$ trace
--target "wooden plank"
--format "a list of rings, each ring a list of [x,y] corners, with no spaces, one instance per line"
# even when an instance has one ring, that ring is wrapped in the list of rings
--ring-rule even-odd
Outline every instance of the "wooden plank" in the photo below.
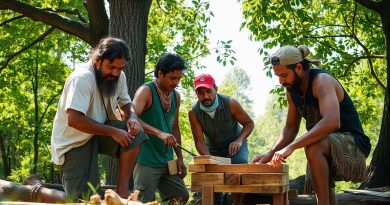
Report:
[[[197,156],[193,158],[194,164],[231,164],[231,159],[229,158],[220,157],[208,155],[203,155],[201,156]]]
[[[244,185],[258,184],[263,185],[287,185],[288,183],[288,177],[287,173],[243,173],[241,176],[241,184]]]
[[[224,176],[224,184],[227,185],[240,185],[241,183],[241,174],[239,173],[225,173]]]
[[[278,194],[273,194],[273,205],[284,205],[283,198],[283,193],[276,193]]]
[[[223,185],[224,183],[224,173],[192,173],[191,175],[191,179],[192,185],[214,185]]]
[[[287,173],[288,171],[288,165],[284,164],[283,166],[275,168],[265,164],[236,164],[220,165],[216,165],[208,164],[206,165],[205,166],[205,172],[219,172],[240,173]]]
[[[177,161],[177,159],[173,160],[167,161],[168,165],[168,170],[170,175],[174,175],[178,174]]]
[[[209,186],[205,185],[207,186],[202,186],[202,205],[214,205],[214,193],[213,186],[211,185]]]
[[[279,186],[270,186],[250,185],[214,185],[214,192],[222,192],[241,193],[282,193],[287,191],[287,185]]]
[[[206,165],[196,164],[189,164],[188,169],[189,167],[189,172],[206,172]]]
[[[198,185],[191,185],[190,190],[193,192],[201,192],[202,190],[202,186]]]

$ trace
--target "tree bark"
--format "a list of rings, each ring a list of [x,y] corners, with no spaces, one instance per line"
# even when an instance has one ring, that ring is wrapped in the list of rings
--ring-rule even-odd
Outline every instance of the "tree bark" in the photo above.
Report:
[[[136,90],[144,81],[145,69],[146,42],[148,17],[151,4],[151,0],[109,0],[110,8],[110,27],[109,32],[112,36],[121,38],[126,41],[130,49],[130,59],[124,71],[126,75],[129,92],[130,96],[133,97]]]
[[[381,129],[378,142],[373,154],[372,160],[369,167],[369,178],[367,182],[361,185],[362,187],[367,188],[390,186],[390,176],[387,174],[390,173],[390,166],[388,166],[390,163],[390,104],[389,100],[390,96],[390,54],[390,44],[389,46],[390,38],[390,1],[385,0],[381,1],[380,12],[385,39],[386,47],[387,73],[387,85],[385,93],[384,106]]]
[[[5,178],[9,176],[11,174],[11,170],[9,162],[9,157],[5,148],[5,136],[2,134],[0,134],[0,152],[1,158],[3,162],[3,166],[4,176]]]
[[[109,0],[110,20],[109,35],[123,39],[128,44],[130,51],[130,59],[124,71],[126,75],[129,94],[133,99],[133,97],[137,88],[144,83],[145,69],[146,42],[148,17],[151,4],[151,0]],[[116,184],[118,179],[118,160],[109,158],[105,168],[107,169],[106,180],[106,184]]]

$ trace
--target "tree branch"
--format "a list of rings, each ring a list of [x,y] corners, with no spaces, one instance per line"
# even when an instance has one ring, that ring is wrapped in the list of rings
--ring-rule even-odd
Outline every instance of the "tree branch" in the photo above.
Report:
[[[376,82],[382,87],[384,91],[386,91],[386,87],[380,80],[376,74],[374,68],[372,61],[371,57],[370,59],[369,57],[368,61],[371,75],[375,78]]]
[[[85,23],[89,23],[87,21],[82,15],[79,11],[78,9],[58,9],[50,8],[46,8],[42,10],[44,10],[54,12],[62,12],[74,15],[77,15],[81,22]]]
[[[12,0],[0,0],[0,8],[8,9],[21,14],[34,20],[42,22],[48,24],[65,32],[78,37],[86,42],[91,45],[93,44],[92,34],[85,24],[83,24],[49,11],[44,11],[46,10],[36,8],[32,6],[18,1]]]
[[[6,56],[7,58],[4,62],[4,63],[0,68],[0,72],[8,65],[10,61],[18,55],[27,50],[36,44],[45,39],[45,37],[49,35],[49,34],[55,30],[55,27],[51,27],[47,30],[40,36],[28,45],[20,50],[12,54]]]
[[[302,36],[305,38],[312,38],[316,39],[327,38],[332,38],[343,37],[347,37],[351,38],[353,36],[349,35],[327,35],[323,36]]]
[[[381,7],[380,3],[375,1],[369,0],[355,0],[356,2],[362,6],[367,8],[368,9],[378,13],[380,13]]]
[[[160,0],[156,0],[157,3],[159,8],[160,8],[160,10],[167,14],[171,14],[170,13],[166,11],[161,7]]]
[[[24,15],[20,15],[15,17],[14,17],[4,21],[0,23],[0,27],[6,25],[6,24],[18,19],[19,19],[24,17]]]
[[[354,58],[353,59],[349,64],[348,62],[348,65],[344,72],[340,77],[345,77],[350,69],[351,69],[352,65],[359,61],[363,59],[383,59],[386,57],[383,55],[374,55],[370,56],[362,56]]]
[[[38,125],[40,125],[48,109],[55,99],[55,98],[61,94],[62,90],[61,91],[52,96],[47,105],[39,120]]]

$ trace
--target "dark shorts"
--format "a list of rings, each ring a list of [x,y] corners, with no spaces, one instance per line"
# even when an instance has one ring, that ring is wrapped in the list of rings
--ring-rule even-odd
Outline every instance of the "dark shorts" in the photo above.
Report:
[[[170,175],[167,167],[156,168],[139,164],[137,162],[134,172],[134,188],[140,191],[139,199],[144,203],[154,201],[155,199],[155,193],[157,189],[162,200],[165,201],[170,199],[174,197],[188,197],[189,195],[188,191],[186,187],[182,178],[178,175]]]
[[[88,181],[95,190],[100,190],[100,178],[98,164],[98,154],[102,154],[110,156],[114,158],[118,158],[120,152],[125,152],[130,150],[133,148],[138,146],[148,138],[145,134],[142,129],[134,140],[126,147],[122,147],[110,137],[104,136],[94,136],[85,144],[79,147],[72,149],[65,154],[65,162],[60,167],[62,175],[62,182],[67,198],[74,199],[78,198],[81,199],[88,199],[92,192],[91,188],[88,185]]]
[[[347,132],[342,133],[333,133],[329,135],[328,139],[330,147],[331,159],[329,169],[329,188],[335,188],[335,181],[351,181],[355,183],[361,182],[365,181],[367,177],[366,160],[365,156],[356,143],[352,134]],[[310,170],[308,165],[307,169],[305,183],[305,194],[312,194],[314,190]]]

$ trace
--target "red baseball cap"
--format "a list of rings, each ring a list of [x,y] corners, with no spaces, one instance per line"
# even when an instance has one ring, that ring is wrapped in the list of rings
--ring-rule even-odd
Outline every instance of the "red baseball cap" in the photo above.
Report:
[[[213,77],[211,75],[207,74],[202,74],[200,75],[195,78],[194,85],[195,89],[196,89],[200,87],[205,87],[210,89],[211,88],[215,85],[215,81]]]

